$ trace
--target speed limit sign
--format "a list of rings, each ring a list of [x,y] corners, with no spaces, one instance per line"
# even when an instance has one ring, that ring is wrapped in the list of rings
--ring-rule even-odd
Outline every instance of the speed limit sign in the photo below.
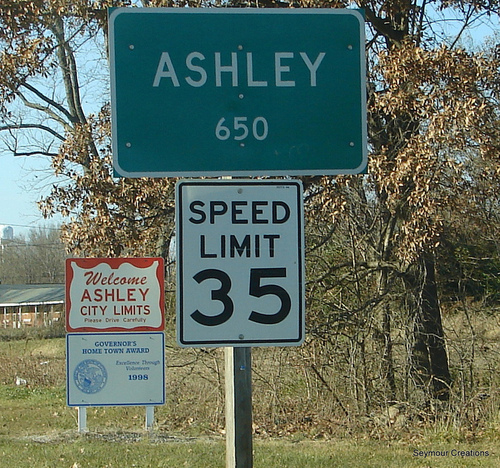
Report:
[[[181,347],[254,346],[287,346],[300,345],[304,339],[304,243],[302,185],[298,180],[180,180],[176,188],[177,304],[177,338]]]

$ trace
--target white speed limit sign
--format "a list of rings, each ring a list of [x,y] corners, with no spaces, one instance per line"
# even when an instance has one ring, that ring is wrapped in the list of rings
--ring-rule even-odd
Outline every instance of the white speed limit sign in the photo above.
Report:
[[[187,347],[252,346],[287,346],[300,345],[304,339],[304,246],[302,185],[298,180],[180,180],[176,188],[177,304],[177,337],[179,345]]]

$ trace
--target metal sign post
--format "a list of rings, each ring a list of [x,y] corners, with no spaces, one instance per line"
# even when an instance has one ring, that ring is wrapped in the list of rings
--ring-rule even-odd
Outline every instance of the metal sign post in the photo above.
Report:
[[[225,347],[225,386],[226,408],[226,468],[251,468],[253,464],[252,417],[252,387],[251,364],[251,347]]]
[[[151,430],[153,429],[154,421],[154,413],[155,407],[153,406],[146,406],[145,408],[146,412],[145,421],[145,429],[147,430]]]
[[[86,432],[88,431],[87,426],[87,414],[86,407],[79,406],[78,408],[77,406],[78,416],[78,432],[81,433]]]

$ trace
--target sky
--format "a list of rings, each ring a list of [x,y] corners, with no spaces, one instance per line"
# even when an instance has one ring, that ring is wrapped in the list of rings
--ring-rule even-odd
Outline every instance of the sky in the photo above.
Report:
[[[13,227],[15,236],[20,235],[25,236],[31,229],[41,227],[53,227],[59,225],[61,218],[50,220],[44,220],[36,204],[42,195],[48,195],[50,188],[47,169],[51,162],[46,158],[36,157],[15,157],[7,151],[0,151],[0,225],[8,225]]]

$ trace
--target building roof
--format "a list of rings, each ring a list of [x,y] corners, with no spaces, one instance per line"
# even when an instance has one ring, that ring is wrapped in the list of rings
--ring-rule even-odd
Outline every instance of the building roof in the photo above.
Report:
[[[61,304],[65,303],[65,284],[39,284],[17,285],[8,285],[0,284],[0,307],[27,306]]]

